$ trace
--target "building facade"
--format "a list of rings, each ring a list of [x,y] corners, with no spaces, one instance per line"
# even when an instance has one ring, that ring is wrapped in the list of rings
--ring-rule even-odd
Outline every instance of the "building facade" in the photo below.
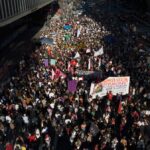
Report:
[[[17,20],[18,19],[27,15],[45,6],[52,2],[54,0],[0,0],[0,27],[4,26],[12,22]]]

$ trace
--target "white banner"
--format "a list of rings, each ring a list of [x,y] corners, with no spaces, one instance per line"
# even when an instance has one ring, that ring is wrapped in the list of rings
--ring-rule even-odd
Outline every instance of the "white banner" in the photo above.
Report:
[[[77,70],[76,73],[81,76],[85,75],[89,75],[95,72],[93,71],[89,71]]]
[[[90,94],[94,99],[97,96],[101,97],[106,96],[109,91],[111,91],[113,95],[120,94],[125,95],[129,93],[130,77],[126,76],[128,77],[110,77],[101,82],[97,84],[92,83],[91,85]]]

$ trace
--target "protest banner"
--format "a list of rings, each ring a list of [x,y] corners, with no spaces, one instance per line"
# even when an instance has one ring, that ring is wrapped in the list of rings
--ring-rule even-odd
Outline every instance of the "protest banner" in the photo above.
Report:
[[[71,92],[75,92],[76,90],[77,85],[77,81],[75,80],[71,80],[69,81],[68,82],[68,91]]]
[[[88,71],[78,70],[76,71],[77,75],[83,76],[81,75],[88,75],[94,73],[93,71]]]
[[[106,96],[109,91],[111,91],[113,95],[120,94],[125,95],[129,93],[129,87],[130,81],[130,77],[126,76],[127,77],[110,77],[101,82],[97,84],[93,84],[93,82],[91,85],[90,94],[94,99],[97,96],[101,97]]]

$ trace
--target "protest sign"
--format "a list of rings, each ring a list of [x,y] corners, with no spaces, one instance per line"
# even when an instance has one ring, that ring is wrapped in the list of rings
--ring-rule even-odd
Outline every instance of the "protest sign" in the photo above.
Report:
[[[77,85],[77,81],[75,80],[71,80],[69,81],[68,82],[68,91],[71,92],[75,92],[76,90]]]
[[[45,67],[48,67],[48,59],[43,59],[43,64],[44,62]]]
[[[57,61],[56,59],[50,59],[50,64],[55,66]]]
[[[125,95],[129,93],[129,87],[130,81],[130,77],[126,76],[128,77],[110,77],[101,82],[97,84],[93,84],[93,83],[91,84],[90,95],[92,95],[93,99],[94,98],[97,96],[102,97],[107,95],[107,92],[111,91],[113,95],[120,94]]]

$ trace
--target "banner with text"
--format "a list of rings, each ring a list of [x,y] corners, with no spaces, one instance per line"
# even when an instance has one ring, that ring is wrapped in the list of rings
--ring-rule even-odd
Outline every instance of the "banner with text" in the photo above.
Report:
[[[76,71],[77,75],[83,76],[84,75],[89,75],[95,72],[93,71],[88,71],[78,70]]]
[[[111,91],[113,95],[120,94],[125,95],[129,93],[129,87],[130,81],[130,77],[126,76],[127,77],[110,77],[101,82],[97,84],[92,83],[91,85],[90,94],[94,99],[97,96],[101,97],[106,96],[109,91]]]

